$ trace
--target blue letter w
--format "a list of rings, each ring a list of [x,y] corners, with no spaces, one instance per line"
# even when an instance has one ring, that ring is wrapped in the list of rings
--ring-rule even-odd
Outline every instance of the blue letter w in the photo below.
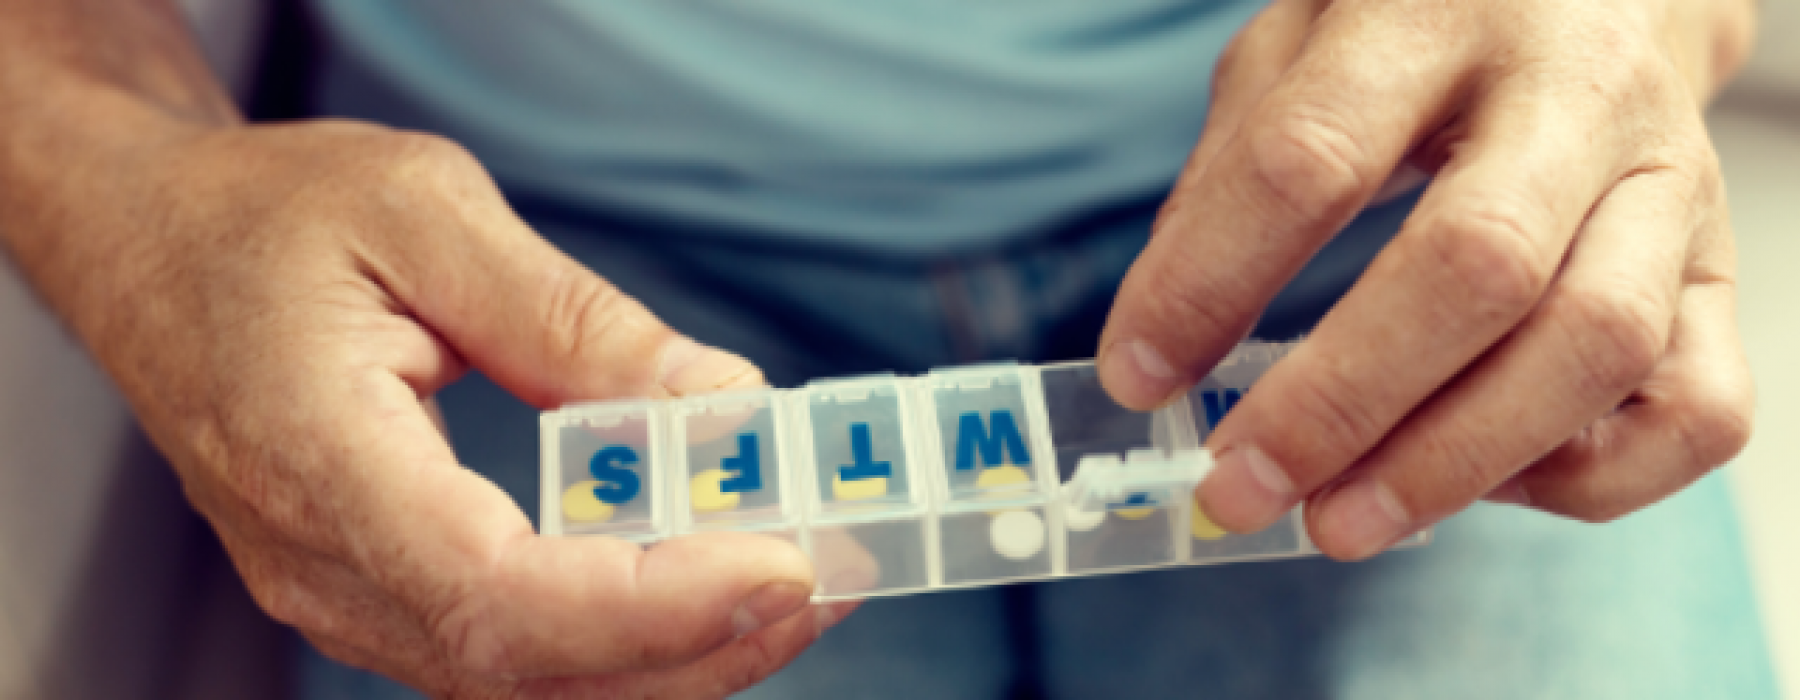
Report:
[[[959,420],[955,469],[968,470],[975,468],[974,460],[978,450],[983,466],[1003,463],[1001,452],[1003,448],[1014,465],[1027,465],[1031,464],[1023,439],[1011,412],[1006,410],[990,411],[990,426],[983,426],[979,412],[968,412],[961,414]]]

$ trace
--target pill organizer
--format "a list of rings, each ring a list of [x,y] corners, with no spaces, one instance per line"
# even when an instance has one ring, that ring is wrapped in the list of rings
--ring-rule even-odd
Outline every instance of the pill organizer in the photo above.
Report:
[[[1194,506],[1193,489],[1212,466],[1201,442],[1244,392],[1291,344],[1241,343],[1196,387],[1153,413],[1122,409],[1104,392],[1092,360],[1038,366],[1009,363],[946,368],[911,377],[880,375],[817,381],[802,387],[721,393],[667,401],[630,401],[578,404],[542,414],[541,530],[547,535],[605,535],[647,544],[683,534],[718,531],[756,532],[792,541],[812,560],[818,582],[816,601],[839,600],[1177,566],[1317,554],[1295,511],[1264,531],[1249,535],[1226,534]]]

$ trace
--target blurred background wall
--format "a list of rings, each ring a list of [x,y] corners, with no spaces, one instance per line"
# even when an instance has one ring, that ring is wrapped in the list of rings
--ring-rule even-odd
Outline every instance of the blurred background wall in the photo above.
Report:
[[[1763,0],[1759,44],[1749,67],[1718,101],[1708,119],[1723,164],[1739,246],[1740,274],[1740,319],[1749,356],[1758,382],[1757,429],[1747,449],[1730,469],[1745,528],[1766,628],[1787,697],[1800,697],[1800,519],[1800,310],[1800,194],[1800,0]]]
[[[285,683],[286,636],[256,611],[203,525],[184,505],[176,481],[134,428],[120,399],[83,353],[39,306],[11,269],[0,265],[0,699],[279,698]],[[1758,433],[1742,458],[1732,466],[1770,637],[1789,695],[1800,697],[1800,548],[1793,541],[1800,528],[1800,331],[1794,310],[1800,296],[1800,114],[1800,0],[1767,0],[1759,50],[1743,76],[1719,102],[1710,118],[1728,180],[1743,262],[1741,318],[1760,389]],[[266,6],[258,0],[183,0],[211,57],[240,98],[250,95]]]

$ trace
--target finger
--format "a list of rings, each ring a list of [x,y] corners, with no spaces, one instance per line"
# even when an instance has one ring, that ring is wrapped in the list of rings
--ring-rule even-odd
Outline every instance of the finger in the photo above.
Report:
[[[1684,293],[1669,352],[1643,387],[1623,406],[1506,483],[1510,501],[1591,522],[1607,522],[1674,493],[1736,455],[1749,439],[1754,409],[1754,384],[1737,335],[1732,284],[1717,282],[1691,287]]]
[[[1448,115],[1473,43],[1436,44],[1413,23],[1393,23],[1384,11],[1337,12],[1335,8],[1322,15],[1305,51],[1247,116],[1238,131],[1196,177],[1176,188],[1155,227],[1158,231],[1125,278],[1101,340],[1100,371],[1108,392],[1123,405],[1140,409],[1155,407],[1198,379],[1248,330],[1259,310],[1376,191],[1416,140]]]
[[[1694,178],[1672,169],[1633,175],[1620,182],[1595,210],[1550,293],[1513,334],[1423,406],[1363,460],[1339,486],[1317,497],[1309,512],[1315,543],[1329,555],[1348,559],[1365,558],[1419,528],[1461,509],[1616,407],[1648,377],[1668,347],[1694,221]]]
[[[737,640],[694,663],[677,669],[572,678],[537,679],[520,684],[520,694],[525,697],[627,697],[722,698],[745,689],[768,677],[792,661],[826,629],[838,623],[856,607],[858,603],[835,603],[816,606],[775,626]]]
[[[671,330],[643,306],[543,240],[512,212],[479,165],[449,141],[423,139],[419,170],[427,181],[438,179],[452,210],[445,214],[461,228],[426,246],[409,236],[391,236],[371,252],[370,265],[401,302],[472,363],[520,399],[540,408],[552,408],[578,399],[681,396],[723,388],[761,386],[761,372],[739,356],[699,344]]]
[[[1300,54],[1313,23],[1329,3],[1316,0],[1294,0],[1271,3],[1241,29],[1221,54],[1214,74],[1205,127],[1196,147],[1178,179],[1176,190],[1196,179],[1222,148],[1235,136],[1247,113],[1265,97]],[[1409,193],[1429,179],[1429,174],[1419,166],[1402,162],[1370,199],[1369,206],[1384,204]]]
[[[1200,499],[1219,524],[1239,533],[1258,530],[1280,518],[1302,498],[1350,466],[1431,395],[1507,334],[1537,305],[1588,212],[1625,169],[1622,145],[1578,127],[1605,123],[1603,107],[1570,100],[1545,100],[1534,86],[1501,86],[1484,98],[1463,127],[1467,134],[1400,232],[1303,343],[1268,372],[1214,432],[1209,444],[1222,458],[1200,490]],[[1656,249],[1668,263],[1655,268],[1671,286],[1678,275],[1679,250]],[[1686,236],[1665,226],[1655,229],[1673,239]]]
[[[1205,125],[1198,143],[1178,179],[1176,190],[1183,190],[1185,184],[1194,181],[1224,146],[1237,132],[1247,113],[1267,95],[1299,54],[1312,24],[1321,10],[1320,3],[1308,0],[1275,2],[1264,8],[1238,32],[1220,56],[1215,68]]]
[[[376,644],[366,640],[348,642],[328,634],[301,632],[320,652],[342,663],[380,673],[417,689],[444,696],[465,697],[551,698],[570,697],[723,697],[758,683],[789,663],[824,631],[840,622],[859,605],[855,601],[814,606],[808,611],[736,640],[691,664],[662,670],[521,679],[469,673],[431,652],[430,641],[422,636]]]

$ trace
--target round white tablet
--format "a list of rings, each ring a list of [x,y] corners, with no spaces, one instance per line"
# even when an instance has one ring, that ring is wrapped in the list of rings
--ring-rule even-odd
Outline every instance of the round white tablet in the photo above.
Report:
[[[1104,509],[1090,511],[1081,509],[1070,503],[1064,502],[1063,519],[1065,527],[1070,531],[1083,532],[1092,530],[1100,525],[1105,519],[1107,514]]]
[[[990,525],[990,539],[996,551],[1008,559],[1018,561],[1030,558],[1041,552],[1047,539],[1042,518],[1036,512],[1021,510],[1010,510],[994,516]]]

